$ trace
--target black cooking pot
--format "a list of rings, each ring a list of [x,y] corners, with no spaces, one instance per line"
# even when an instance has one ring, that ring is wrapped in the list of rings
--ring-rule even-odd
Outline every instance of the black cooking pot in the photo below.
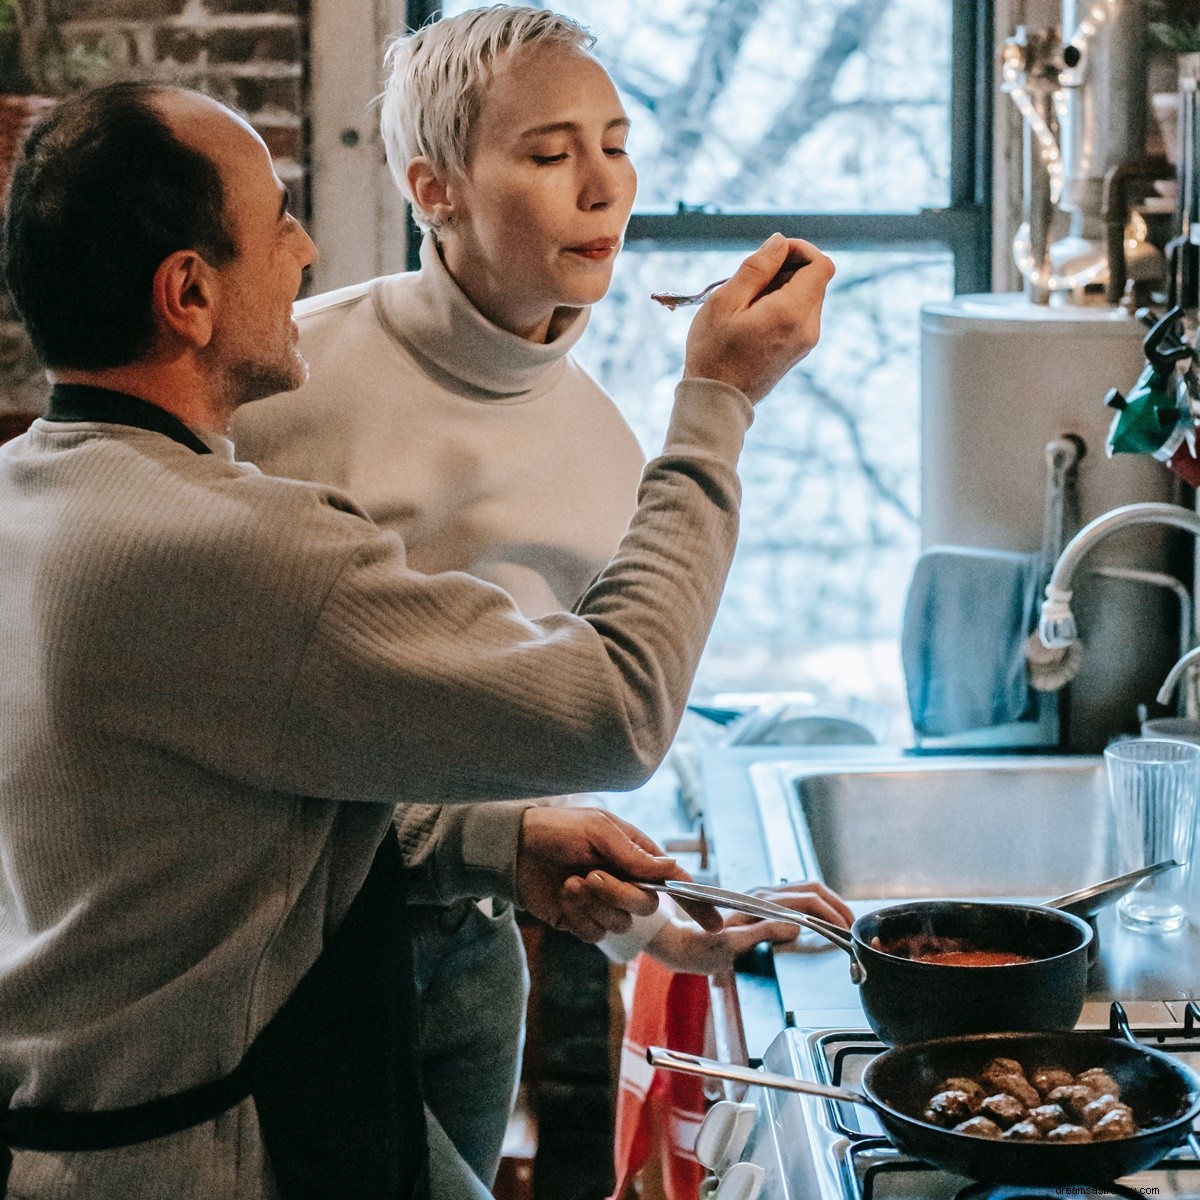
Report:
[[[862,1005],[869,1024],[884,1043],[890,1046],[948,1036],[996,1031],[1064,1031],[1072,1029],[1080,1017],[1086,996],[1089,947],[1094,933],[1084,920],[1062,911],[1036,905],[972,902],[922,901],[886,907],[858,918],[851,928],[852,977],[859,986]],[[1000,951],[1028,957],[1034,961],[997,966],[967,966],[923,961],[886,950],[921,940],[962,942],[979,951]]]
[[[655,1047],[646,1052],[650,1063],[672,1070],[815,1095],[871,1107],[896,1147],[933,1165],[979,1180],[1010,1184],[1041,1185],[1106,1184],[1151,1165],[1190,1137],[1192,1122],[1200,1112],[1200,1076],[1169,1056],[1132,1042],[1097,1033],[1021,1034],[988,1034],[934,1040],[892,1048],[873,1058],[864,1071],[861,1092],[752,1070]],[[946,1078],[976,1076],[995,1057],[1013,1058],[1029,1070],[1056,1065],[1075,1074],[1096,1066],[1117,1080],[1123,1101],[1131,1107],[1140,1132],[1130,1137],[1082,1144],[990,1140],[933,1125],[923,1119],[924,1108]]]
[[[997,1031],[1065,1031],[1073,1028],[1084,1006],[1093,929],[1083,918],[1045,905],[967,901],[916,901],[888,906],[858,918],[849,930],[753,896],[690,882],[672,880],[664,884],[642,885],[678,897],[715,904],[769,919],[790,921],[820,934],[851,955],[851,977],[859,987],[862,1006],[870,1026],[887,1046],[953,1035]],[[954,965],[908,957],[898,948],[919,941],[929,944],[964,944],[977,951],[998,951],[1030,958],[1029,962],[990,966]]]

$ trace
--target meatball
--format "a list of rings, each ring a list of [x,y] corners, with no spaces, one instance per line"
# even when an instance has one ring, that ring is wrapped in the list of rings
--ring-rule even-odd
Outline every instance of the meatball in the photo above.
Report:
[[[1118,1105],[1101,1117],[1091,1129],[1092,1138],[1096,1141],[1104,1141],[1133,1136],[1139,1131],[1131,1111],[1126,1105]]]
[[[989,1118],[1005,1129],[1026,1119],[1028,1109],[1014,1096],[1005,1092],[1001,1092],[986,1097],[978,1111],[978,1115]]]
[[[939,1087],[938,1091],[960,1091],[966,1094],[970,1102],[972,1111],[976,1111],[988,1093],[977,1081],[963,1077],[953,1077],[945,1080]]]
[[[989,1062],[980,1075],[980,1082],[994,1094],[1003,1092],[1015,1097],[1027,1108],[1037,1105],[1042,1097],[1028,1081],[1019,1063],[1014,1060],[1003,1058],[996,1058]]]
[[[1089,1128],[1093,1127],[1104,1115],[1114,1108],[1120,1107],[1125,1108],[1117,1098],[1109,1093],[1100,1096],[1085,1106],[1082,1112],[1082,1123]]]
[[[973,1115],[973,1109],[969,1098],[965,1092],[955,1089],[949,1089],[940,1092],[933,1096],[925,1110],[924,1117],[926,1121],[948,1128],[958,1125]]]
[[[1038,1128],[1042,1134],[1046,1134],[1052,1129],[1067,1122],[1066,1114],[1058,1104],[1045,1104],[1032,1108],[1029,1112],[1027,1120]]]
[[[1049,1131],[1046,1136],[1047,1142],[1070,1143],[1081,1143],[1093,1141],[1092,1133],[1087,1129],[1081,1126],[1072,1124],[1063,1124]]]
[[[1003,1136],[1001,1130],[994,1122],[983,1116],[975,1116],[955,1127],[955,1131],[979,1137],[997,1140]]]
[[[1089,1087],[1098,1095],[1110,1095],[1119,1100],[1121,1094],[1119,1085],[1112,1076],[1100,1068],[1091,1068],[1080,1073],[1076,1078],[1075,1082],[1081,1085]]]
[[[1034,1070],[1030,1075],[1030,1081],[1043,1097],[1048,1097],[1051,1091],[1058,1087],[1071,1085],[1075,1083],[1075,1078],[1067,1071],[1061,1068],[1053,1067],[1043,1067]]]
[[[1075,1084],[1056,1088],[1048,1095],[1048,1100],[1059,1105],[1073,1121],[1083,1124],[1083,1113],[1088,1104],[1097,1098],[1092,1089],[1084,1085]]]
[[[1013,1125],[1003,1133],[1003,1140],[1026,1142],[1040,1141],[1042,1137],[1041,1132],[1033,1122],[1026,1120]]]

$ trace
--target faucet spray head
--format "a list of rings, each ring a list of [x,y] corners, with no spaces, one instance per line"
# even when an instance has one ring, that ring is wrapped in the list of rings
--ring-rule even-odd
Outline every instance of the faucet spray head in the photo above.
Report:
[[[1038,635],[1042,645],[1048,649],[1067,649],[1078,640],[1078,631],[1075,619],[1070,607],[1073,592],[1046,586],[1046,598],[1042,605],[1038,628]]]

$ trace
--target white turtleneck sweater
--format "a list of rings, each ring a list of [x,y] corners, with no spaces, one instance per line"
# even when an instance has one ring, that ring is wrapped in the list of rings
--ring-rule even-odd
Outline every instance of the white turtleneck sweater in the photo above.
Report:
[[[503,587],[530,618],[574,607],[588,584],[614,553],[633,513],[644,456],[612,400],[569,354],[587,325],[589,309],[566,311],[555,321],[555,338],[547,344],[532,343],[494,325],[477,310],[448,273],[431,237],[421,245],[421,271],[386,277],[302,301],[296,308],[303,352],[312,370],[305,388],[242,408],[233,427],[239,455],[269,473],[342,487],[379,524],[403,537],[409,566],[422,572],[465,571]],[[397,814],[401,838],[410,866],[426,861],[439,813],[431,806],[410,806]],[[639,923],[634,938],[606,940],[605,949],[616,958],[632,957],[667,920],[657,915]]]

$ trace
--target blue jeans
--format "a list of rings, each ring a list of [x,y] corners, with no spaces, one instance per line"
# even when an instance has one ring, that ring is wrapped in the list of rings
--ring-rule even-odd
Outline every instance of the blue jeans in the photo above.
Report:
[[[446,907],[410,906],[409,913],[414,953],[414,972],[420,1017],[422,1083],[426,1105],[462,1159],[489,1189],[495,1181],[508,1118],[515,1098],[523,1043],[528,976],[522,942],[509,904],[493,900],[495,916],[488,916],[472,901]],[[454,1168],[437,1162],[448,1150],[436,1135],[430,1135],[431,1177],[435,1199],[474,1195],[468,1190],[437,1189],[438,1178],[451,1178]]]

